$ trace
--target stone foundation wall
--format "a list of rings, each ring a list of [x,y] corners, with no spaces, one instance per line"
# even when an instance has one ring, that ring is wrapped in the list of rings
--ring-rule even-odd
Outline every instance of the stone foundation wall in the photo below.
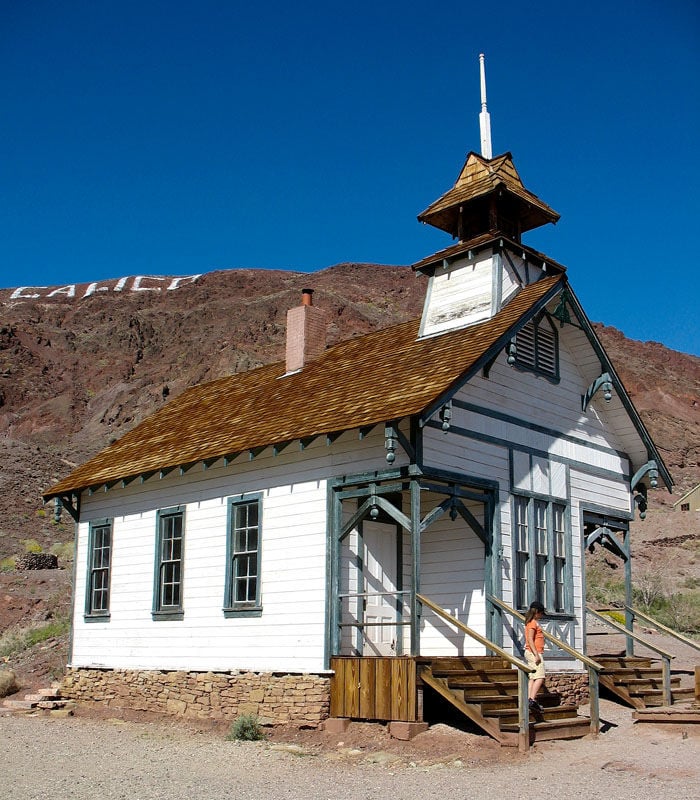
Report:
[[[271,725],[290,724],[299,727],[317,727],[329,715],[330,677],[311,674],[283,674],[244,672],[220,673],[216,672],[152,671],[69,668],[63,680],[61,690],[64,697],[114,708],[126,708],[190,718],[205,718],[231,720],[242,714],[256,714],[262,724]]]
[[[588,677],[587,673],[560,673],[550,672],[546,674],[545,683],[545,688],[549,691],[561,695],[561,704],[579,706],[589,702],[589,698]]]

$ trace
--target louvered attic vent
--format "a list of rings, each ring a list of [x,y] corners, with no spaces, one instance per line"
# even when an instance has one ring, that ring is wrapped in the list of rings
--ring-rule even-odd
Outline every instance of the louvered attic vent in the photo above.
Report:
[[[522,369],[534,372],[551,380],[559,380],[558,336],[555,326],[547,314],[543,314],[539,317],[528,322],[518,333],[515,340],[516,350],[515,365]]]

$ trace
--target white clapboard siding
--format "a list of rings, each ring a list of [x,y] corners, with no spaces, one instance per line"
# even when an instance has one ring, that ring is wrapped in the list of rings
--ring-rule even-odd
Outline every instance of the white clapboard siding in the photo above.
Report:
[[[221,461],[207,470],[197,466],[180,476],[178,472],[87,496],[82,507],[85,521],[114,517],[110,612],[109,622],[84,622],[89,522],[79,525],[72,665],[141,669],[164,669],[318,671],[324,668],[327,535],[326,530],[327,476],[386,467],[383,430],[378,429],[361,442],[356,434],[346,433],[330,446],[319,439],[302,453],[290,446],[276,458],[267,450],[252,462],[242,456],[226,468]],[[262,492],[261,617],[223,617],[226,559],[227,499]],[[177,506],[185,506],[183,620],[152,620],[157,510]]]
[[[421,332],[422,336],[430,336],[490,318],[493,312],[493,257],[490,251],[484,251],[473,260],[459,259],[447,268],[437,267],[434,274],[430,277],[423,316],[424,323]]]
[[[460,517],[454,523],[446,513],[426,530],[421,536],[421,593],[461,621],[483,635],[485,630],[484,545]],[[424,609],[421,623],[421,655],[480,655],[484,652],[482,646],[437,616],[430,610]],[[477,505],[470,508],[477,518],[481,516],[481,510]],[[430,509],[427,504],[422,516]]]

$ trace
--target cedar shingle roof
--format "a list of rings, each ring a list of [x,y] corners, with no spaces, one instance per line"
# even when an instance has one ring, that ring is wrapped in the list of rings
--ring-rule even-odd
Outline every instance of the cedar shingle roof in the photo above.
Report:
[[[407,322],[338,344],[296,373],[283,377],[284,363],[277,363],[191,387],[48,490],[44,499],[112,482],[261,447],[371,425],[420,413],[440,398],[495,346],[502,346],[511,328],[536,306],[555,293],[563,281],[561,276],[545,278],[526,287],[489,321],[433,337],[417,340],[420,320]]]
[[[456,225],[455,219],[460,207],[476,201],[502,188],[519,201],[521,206],[521,218],[523,231],[551,222],[556,222],[560,215],[536,196],[525,188],[513,163],[511,154],[507,153],[488,160],[474,152],[470,152],[454,186],[434,202],[417,217],[419,221],[425,222],[454,234]]]

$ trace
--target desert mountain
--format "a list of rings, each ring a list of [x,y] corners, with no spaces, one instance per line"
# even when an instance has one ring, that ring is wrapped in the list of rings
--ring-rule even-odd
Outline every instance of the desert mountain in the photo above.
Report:
[[[328,344],[420,315],[426,283],[408,268],[365,264],[341,264],[313,274],[252,269],[219,271],[183,278],[135,276],[96,283],[47,288],[25,288],[0,290],[0,450],[3,466],[0,476],[0,558],[19,554],[22,540],[33,539],[45,546],[72,538],[72,523],[65,513],[61,525],[52,523],[52,508],[43,509],[41,492],[186,387],[283,358],[286,311],[300,302],[301,288],[314,288],[314,303],[329,312]],[[674,498],[661,489],[652,495],[651,511],[666,510],[681,493],[700,481],[700,359],[670,350],[659,343],[632,341],[613,328],[599,325],[597,330],[677,483]],[[672,536],[679,517],[670,518],[654,536]],[[653,513],[644,526],[651,533]]]

